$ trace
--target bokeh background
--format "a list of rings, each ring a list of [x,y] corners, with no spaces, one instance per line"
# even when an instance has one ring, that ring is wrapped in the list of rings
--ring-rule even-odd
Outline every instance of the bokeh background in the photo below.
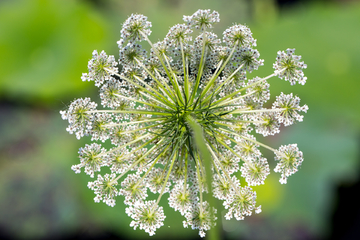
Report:
[[[87,63],[94,49],[118,56],[117,42],[121,25],[132,12],[146,15],[153,24],[151,38],[154,42],[164,37],[171,26],[182,21],[182,15],[190,15],[199,9],[211,9],[220,12],[221,22],[215,26],[214,32],[221,36],[222,32],[233,23],[248,24],[258,42],[258,49],[266,64],[252,75],[265,76],[272,73],[272,66],[278,50],[296,47],[296,54],[302,55],[309,68],[304,71],[309,80],[305,86],[291,86],[286,82],[275,78],[270,80],[272,99],[281,92],[297,94],[310,108],[303,122],[282,130],[281,135],[261,139],[276,148],[282,144],[297,143],[304,154],[304,161],[299,172],[289,178],[287,186],[278,182],[279,176],[275,173],[270,174],[264,186],[254,187],[263,210],[261,214],[249,217],[242,221],[218,221],[221,239],[358,239],[360,225],[359,184],[360,158],[360,1],[335,1],[215,0],[97,0],[0,0],[0,239],[149,239],[148,235],[140,230],[135,231],[129,227],[130,219],[124,212],[125,208],[120,198],[114,208],[92,202],[94,195],[86,186],[90,178],[84,174],[75,175],[70,166],[78,163],[77,150],[91,140],[86,138],[79,141],[65,131],[67,123],[61,120],[59,111],[65,109],[68,103],[75,98],[88,96],[98,101],[97,89],[92,83],[80,81],[81,72],[87,72]],[[198,232],[183,228],[180,214],[165,206],[167,217],[163,226],[152,239],[198,239]],[[273,155],[265,149],[263,152],[274,168]]]

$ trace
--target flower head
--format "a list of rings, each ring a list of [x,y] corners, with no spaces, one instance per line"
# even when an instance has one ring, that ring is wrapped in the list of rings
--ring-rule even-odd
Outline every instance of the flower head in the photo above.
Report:
[[[279,151],[275,152],[276,156],[275,155],[275,160],[279,161],[279,162],[274,170],[276,172],[282,173],[281,174],[280,183],[284,184],[287,183],[287,178],[291,175],[298,171],[298,167],[300,166],[303,161],[303,153],[298,149],[297,144],[291,144],[284,146],[280,146]]]
[[[71,134],[75,133],[76,137],[79,139],[84,136],[88,135],[89,131],[92,127],[92,122],[94,119],[94,115],[89,111],[95,110],[97,106],[96,102],[91,102],[89,97],[84,99],[80,98],[81,99],[76,99],[71,103],[66,111],[60,111],[61,115],[64,120],[68,120],[69,124],[66,130]]]
[[[88,63],[88,67],[89,73],[84,73],[82,76],[82,80],[85,81],[95,81],[95,86],[99,87],[103,84],[105,80],[109,80],[111,75],[109,71],[113,72],[117,72],[117,64],[118,64],[115,60],[114,56],[110,55],[108,56],[103,50],[100,54],[95,50],[94,49],[92,58]]]
[[[174,210],[178,211],[183,215],[191,211],[192,210],[192,206],[195,201],[197,201],[196,197],[197,193],[197,189],[193,187],[189,187],[189,185],[183,183],[185,182],[181,181],[174,185],[172,190],[168,199],[169,201],[169,206],[173,208],[174,208]]]
[[[276,61],[273,65],[273,67],[277,72],[278,70],[278,75],[281,79],[285,78],[285,80],[290,82],[292,86],[293,85],[297,82],[303,85],[306,83],[307,77],[305,77],[303,72],[302,69],[307,69],[307,65],[303,63],[305,62],[300,62],[301,56],[293,55],[295,51],[295,49],[287,49],[286,53],[283,51],[279,51],[277,56]]]
[[[137,61],[143,61],[146,56],[146,52],[142,47],[141,45],[130,42],[125,47],[120,49],[119,54],[120,61],[124,68],[131,68],[136,66],[137,65]]]
[[[89,182],[88,184],[88,188],[89,188],[95,192],[96,196],[94,199],[95,202],[100,202],[101,200],[109,206],[114,207],[115,205],[115,198],[119,193],[117,187],[116,189],[117,181],[115,180],[116,174],[106,174],[102,177],[99,173],[97,180],[93,182]]]
[[[140,41],[144,40],[144,35],[148,37],[151,33],[150,26],[151,28],[151,22],[147,21],[147,17],[139,14],[132,14],[124,23],[121,32],[121,36],[124,41],[128,41],[133,42]]]
[[[183,24],[177,24],[171,28],[166,36],[167,39],[170,46],[175,47],[180,46],[181,43],[186,43],[189,41],[191,41],[191,35],[192,31],[187,25]]]
[[[201,205],[194,205],[192,211],[187,212],[185,215],[186,221],[183,222],[184,227],[192,226],[190,227],[193,229],[199,229],[199,233],[200,237],[205,237],[205,231],[209,231],[208,230],[215,225],[216,218],[214,214],[216,214],[216,209],[210,210],[210,204],[206,202],[202,202]]]
[[[102,166],[106,164],[106,152],[105,148],[101,148],[100,144],[93,143],[90,145],[86,144],[84,148],[80,148],[79,151],[80,164],[76,165],[74,165],[70,168],[76,172],[74,173],[80,173],[82,167],[86,168],[85,169],[85,173],[93,178],[94,176],[94,172],[99,172]]]
[[[137,201],[134,206],[131,206],[126,209],[127,214],[133,219],[135,219],[129,225],[135,229],[138,227],[146,232],[151,236],[155,234],[156,229],[164,225],[163,222],[166,217],[164,214],[163,209],[162,207],[157,205],[154,201],[147,201],[145,202]]]
[[[280,51],[274,66],[275,72],[265,77],[247,78],[246,74],[255,71],[264,63],[255,47],[256,43],[249,28],[243,25],[234,25],[224,31],[222,39],[208,30],[219,20],[219,13],[208,10],[200,10],[190,16],[184,16],[185,24],[178,24],[172,27],[164,39],[153,44],[149,38],[151,24],[144,15],[132,15],[124,22],[120,39],[117,43],[119,48],[119,59],[94,51],[93,57],[89,62],[89,72],[82,75],[83,80],[94,81],[99,90],[102,110],[88,98],[74,100],[65,111],[60,112],[63,119],[68,121],[67,131],[78,138],[89,136],[92,141],[110,142],[112,146],[107,150],[98,143],[87,144],[79,150],[80,163],[71,167],[78,174],[82,168],[92,177],[106,167],[110,173],[99,174],[96,180],[87,184],[95,194],[94,202],[103,202],[113,207],[117,197],[123,196],[127,214],[132,218],[131,227],[139,228],[152,235],[162,226],[165,218],[164,210],[159,204],[161,199],[167,198],[170,206],[184,217],[183,226],[198,229],[201,237],[216,224],[217,211],[206,196],[210,195],[222,201],[227,211],[225,218],[241,220],[253,213],[261,212],[260,206],[256,206],[256,192],[249,187],[264,184],[270,172],[268,160],[262,156],[261,148],[266,148],[274,152],[277,165],[274,171],[281,173],[281,183],[286,183],[288,177],[296,172],[303,159],[296,144],[282,146],[277,150],[257,140],[256,133],[266,136],[279,133],[282,125],[287,126],[304,119],[300,113],[308,110],[307,105],[300,106],[300,98],[291,94],[280,94],[270,109],[264,107],[270,99],[270,78],[278,76],[293,83],[306,83],[302,70],[306,66],[289,48],[286,53]],[[143,41],[151,48],[147,52],[138,42]],[[201,32],[196,36],[192,36],[194,28]],[[238,170],[244,180],[240,185]]]
[[[231,196],[224,201],[224,205],[227,210],[228,208],[228,212],[225,214],[225,218],[228,220],[234,217],[238,220],[244,220],[245,216],[250,216],[252,215],[252,211],[257,209],[260,207],[255,207],[256,201],[256,192],[252,191],[252,190],[249,186],[241,187],[237,186],[232,193]]]
[[[267,160],[266,158],[258,157],[245,162],[241,168],[242,175],[240,176],[244,177],[249,186],[254,186],[264,184],[264,181],[266,178],[270,173],[269,164],[268,166]]]
[[[247,72],[251,72],[258,69],[258,67],[263,65],[264,60],[260,59],[258,61],[258,59],[260,56],[259,52],[255,49],[249,48],[250,47],[246,47],[238,50],[235,56],[238,58],[238,66],[242,65],[243,69],[249,71]]]
[[[211,14],[211,10],[207,9],[209,10],[199,10],[196,12],[191,16],[184,16],[183,19],[189,26],[194,27],[197,29],[199,29],[203,30],[206,28],[212,28],[214,23],[220,22],[219,13],[215,11],[214,10]]]
[[[255,122],[254,124],[256,128],[255,128],[257,133],[264,135],[262,136],[274,135],[280,132],[280,124],[274,112],[264,112],[264,113],[256,115],[253,118]]]
[[[227,44],[227,45],[231,47],[235,46],[244,47],[249,47],[256,46],[256,41],[252,36],[252,34],[249,28],[243,25],[238,24],[240,25],[234,25],[231,27],[225,30],[223,34],[223,42]]]
[[[294,119],[300,122],[303,121],[303,116],[298,113],[299,112],[307,112],[308,108],[307,104],[302,106],[302,107],[299,106],[300,100],[301,99],[297,96],[293,97],[292,93],[286,95],[286,94],[281,93],[280,96],[276,96],[276,100],[273,104],[273,109],[280,109],[277,113],[276,118],[278,119],[279,123],[284,123],[285,126],[288,126],[294,123]]]

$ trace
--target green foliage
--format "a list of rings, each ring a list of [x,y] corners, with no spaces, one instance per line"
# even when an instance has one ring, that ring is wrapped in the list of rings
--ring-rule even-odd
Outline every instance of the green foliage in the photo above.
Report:
[[[101,46],[106,48],[108,42],[105,23],[98,15],[87,6],[69,0],[63,1],[35,0],[33,1],[9,1],[0,5],[0,50],[1,54],[0,63],[1,68],[0,83],[0,94],[15,101],[26,101],[27,103],[39,101],[45,101],[51,104],[62,96],[84,90],[80,80],[81,71],[86,71],[86,63],[91,56],[92,50]]]
[[[273,89],[280,89],[285,92],[293,92],[299,94],[304,102],[308,103],[311,108],[309,114],[326,114],[331,119],[338,118],[347,119],[360,128],[360,96],[357,91],[360,85],[358,78],[360,74],[360,68],[356,67],[360,62],[360,47],[356,39],[360,39],[360,31],[357,30],[360,19],[360,6],[355,4],[340,9],[339,6],[313,5],[296,11],[294,10],[287,12],[276,21],[271,22],[253,27],[254,36],[258,39],[258,49],[265,61],[272,61],[275,57],[274,52],[282,46],[296,47],[297,52],[301,52],[304,61],[308,64],[308,68],[305,73],[308,78],[307,87],[303,88],[297,86],[291,87],[281,81],[271,82]],[[267,72],[271,71],[269,65],[265,64],[263,70]],[[278,95],[276,91],[273,96]]]

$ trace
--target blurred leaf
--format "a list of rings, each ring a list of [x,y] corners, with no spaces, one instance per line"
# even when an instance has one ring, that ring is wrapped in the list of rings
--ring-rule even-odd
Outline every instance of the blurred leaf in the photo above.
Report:
[[[0,60],[1,71],[0,80],[0,94],[16,101],[34,102],[39,100],[52,102],[67,94],[74,96],[77,91],[86,88],[80,79],[81,71],[87,72],[87,62],[91,57],[91,52],[97,48],[104,49],[108,45],[107,32],[104,21],[88,7],[75,1],[43,0],[34,0],[32,1],[12,1],[0,3],[0,51],[2,56]]]
[[[357,91],[360,87],[360,68],[356,67],[360,62],[360,46],[358,42],[360,38],[359,24],[360,20],[360,4],[354,4],[346,6],[328,5],[312,5],[287,12],[275,22],[266,23],[252,27],[254,37],[258,39],[258,49],[265,60],[265,66],[255,74],[268,74],[272,72],[272,64],[275,60],[277,51],[289,48],[296,48],[295,55],[301,55],[308,67],[304,72],[308,79],[305,86],[291,86],[286,82],[276,79],[269,80],[273,98],[281,92],[288,93],[292,92],[299,95],[303,103],[308,104],[310,108],[309,112],[315,112],[319,114],[327,114],[329,118],[336,117],[346,118],[352,121],[353,125],[360,127],[360,95]]]

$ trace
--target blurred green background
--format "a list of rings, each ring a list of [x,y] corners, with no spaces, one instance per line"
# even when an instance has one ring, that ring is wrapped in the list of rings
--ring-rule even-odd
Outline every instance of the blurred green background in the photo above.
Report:
[[[123,0],[86,1],[64,0],[1,0],[0,5],[0,239],[64,239],[71,238],[94,239],[126,238],[141,239],[149,237],[141,230],[134,231],[129,226],[130,220],[125,213],[125,208],[120,198],[114,208],[92,202],[94,194],[85,186],[90,179],[85,174],[75,175],[70,166],[78,163],[77,150],[91,140],[86,138],[79,141],[65,131],[67,124],[61,120],[59,112],[74,98],[89,96],[98,101],[97,88],[91,83],[80,81],[81,72],[87,72],[87,63],[94,49],[118,56],[117,41],[120,37],[120,26],[131,13],[145,14],[153,24],[151,38],[154,42],[164,37],[171,26],[182,21],[182,15],[190,15],[198,9],[211,9],[220,12],[221,22],[215,26],[214,32],[221,36],[222,32],[233,23],[248,24],[257,40],[258,49],[266,64],[252,76],[265,76],[271,73],[277,50],[296,47],[296,54],[301,55],[309,68],[304,71],[309,80],[305,86],[290,86],[288,82],[277,79],[270,79],[272,99],[281,92],[298,94],[303,104],[307,104],[310,108],[303,122],[282,130],[281,134],[274,137],[258,138],[276,148],[283,144],[297,143],[304,156],[304,161],[299,172],[289,178],[287,186],[278,183],[279,175],[272,172],[263,186],[255,187],[263,212],[240,221],[218,221],[223,239],[338,239],[356,236],[357,232],[353,230],[360,224],[359,190],[360,156],[360,5],[359,1],[339,1],[211,0]],[[166,218],[165,224],[152,239],[173,238],[198,238],[198,232],[183,228],[181,215],[165,207]],[[273,168],[274,164],[272,153],[262,150]]]

